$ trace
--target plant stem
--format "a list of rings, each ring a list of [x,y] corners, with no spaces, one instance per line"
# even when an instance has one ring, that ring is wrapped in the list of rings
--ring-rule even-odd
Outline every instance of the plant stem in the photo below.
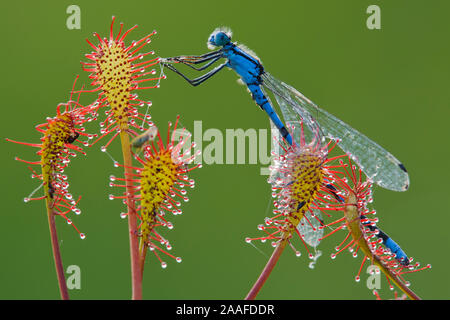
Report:
[[[255,283],[247,295],[245,300],[254,300],[257,295],[267,279],[271,273],[277,262],[286,245],[288,241],[284,236],[282,238],[273,252],[271,256],[256,282]]]
[[[51,239],[52,248],[55,265],[59,286],[61,298],[63,300],[69,300],[69,296],[65,278],[64,272],[59,245],[54,216],[54,212],[51,208],[53,201],[47,196],[46,203],[47,211],[49,227]]]
[[[140,265],[141,277],[143,280],[144,267],[147,250],[147,246],[142,237],[140,240],[139,246],[140,258]]]
[[[132,160],[129,137],[125,131],[121,131],[120,136],[121,140],[124,165],[124,170],[126,182],[127,203],[129,236],[130,246],[131,271],[132,289],[132,300],[142,300],[142,274],[140,266],[140,259],[138,239],[137,218],[133,196],[133,185],[131,181],[128,181],[132,174]]]
[[[376,263],[380,268],[396,285],[399,289],[403,292],[412,300],[421,300],[421,298],[417,295],[408,287],[402,282],[399,280],[398,276],[395,275],[389,270],[380,263]]]
[[[381,260],[378,255],[374,254],[370,248],[363,234],[361,225],[360,214],[358,210],[356,192],[350,192],[348,197],[346,201],[347,206],[345,208],[344,212],[348,227],[354,240],[358,245],[360,249],[365,255],[368,258],[390,279],[394,282],[396,286],[402,290],[410,299],[415,300],[420,300],[420,298],[400,280],[398,276],[391,271]]]

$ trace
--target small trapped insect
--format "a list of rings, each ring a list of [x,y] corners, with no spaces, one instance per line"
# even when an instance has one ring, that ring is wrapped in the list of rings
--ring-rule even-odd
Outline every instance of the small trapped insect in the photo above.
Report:
[[[54,193],[55,193],[55,189],[54,189],[52,184],[50,180],[48,183],[48,193],[51,199],[53,199]]]
[[[144,146],[148,144],[151,140],[152,142],[156,136],[158,132],[158,130],[156,126],[152,126],[140,135],[136,136],[132,141],[131,144],[134,149],[138,149],[142,150]]]
[[[80,134],[78,132],[74,131],[73,130],[70,134],[70,135],[66,140],[65,142],[69,144],[71,144],[78,138]]]

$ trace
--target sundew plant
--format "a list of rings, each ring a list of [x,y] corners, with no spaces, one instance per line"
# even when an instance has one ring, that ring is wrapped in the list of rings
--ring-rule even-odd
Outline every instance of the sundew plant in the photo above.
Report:
[[[373,272],[385,274],[390,290],[394,290],[395,286],[411,299],[421,299],[409,288],[410,282],[404,277],[408,274],[431,268],[431,266],[420,267],[420,263],[413,263],[413,259],[405,255],[402,249],[377,226],[378,220],[376,212],[372,207],[373,199],[372,188],[373,184],[352,161],[349,155],[343,154],[331,157],[329,155],[339,141],[321,146],[320,134],[316,134],[311,142],[306,143],[302,121],[298,121],[300,129],[299,137],[300,145],[288,146],[285,140],[277,140],[278,146],[274,151],[274,164],[271,168],[271,175],[268,181],[272,186],[274,201],[273,217],[265,217],[264,223],[257,226],[263,236],[245,238],[247,243],[254,241],[269,242],[274,249],[273,253],[257,280],[245,298],[250,301],[256,297],[278,261],[286,246],[290,247],[298,258],[302,255],[297,243],[305,249],[309,258],[313,260],[310,264],[310,268],[314,268],[314,264],[321,253],[317,254],[317,248],[322,240],[329,237],[334,238],[336,233],[347,231],[342,241],[335,246],[336,251],[329,256],[334,260],[340,252],[347,250],[356,258],[359,253],[364,257],[354,280],[359,282],[361,270],[366,262],[374,266]],[[374,290],[374,295],[381,299],[380,293]]]
[[[70,165],[78,168],[89,153],[98,152],[113,160],[110,165],[123,173],[104,177],[111,188],[103,199],[112,200],[117,209],[117,215],[110,215],[108,219],[126,219],[130,258],[131,299],[142,300],[145,259],[166,268],[170,263],[180,263],[189,252],[176,253],[169,240],[174,225],[171,219],[183,213],[183,203],[189,201],[188,190],[196,186],[190,172],[202,167],[195,160],[201,151],[195,151],[190,134],[181,124],[182,114],[173,119],[153,119],[152,110],[159,107],[145,97],[159,88],[167,70],[173,75],[179,75],[195,88],[227,67],[233,69],[247,88],[253,100],[270,118],[273,136],[272,164],[268,181],[273,197],[273,215],[264,218],[255,214],[255,221],[261,219],[256,232],[245,239],[246,243],[261,242],[273,247],[273,253],[248,293],[236,292],[236,298],[255,299],[286,249],[296,256],[309,258],[313,269],[322,253],[321,242],[334,240],[336,250],[328,255],[329,259],[321,258],[321,263],[333,263],[344,251],[361,260],[355,267],[355,280],[360,282],[363,266],[372,265],[374,274],[383,274],[391,293],[372,290],[376,299],[397,298],[421,299],[411,288],[410,274],[431,268],[430,264],[422,266],[411,257],[383,230],[376,211],[373,190],[375,185],[396,191],[406,191],[409,185],[409,176],[403,164],[373,141],[317,106],[292,87],[276,79],[264,69],[259,58],[247,48],[232,41],[232,32],[227,28],[216,28],[208,39],[208,45],[213,51],[197,56],[192,55],[164,58],[158,57],[153,49],[153,41],[157,33],[153,31],[138,40],[128,40],[137,26],[127,27],[122,23],[116,25],[114,16],[106,34],[94,33],[80,53],[82,76],[77,75],[67,101],[57,105],[54,114],[42,115],[42,123],[34,127],[40,136],[29,143],[6,138],[6,141],[37,149],[35,159],[16,158],[40,185],[22,201],[42,201],[48,220],[53,257],[61,298],[69,299],[55,219],[65,219],[81,240],[88,238],[75,219],[82,211],[81,190],[72,190],[69,177],[63,172]],[[98,132],[86,132],[84,124],[98,123]],[[121,150],[122,158],[116,161],[108,151],[115,148]],[[182,68],[190,72],[207,72],[191,79]],[[176,230],[190,237],[203,236],[186,230]],[[80,103],[80,97],[90,101],[86,104]],[[70,159],[78,155],[79,159],[72,164]]]

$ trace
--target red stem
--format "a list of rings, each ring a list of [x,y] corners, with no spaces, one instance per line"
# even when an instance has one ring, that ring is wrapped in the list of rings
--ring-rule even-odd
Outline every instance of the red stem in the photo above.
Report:
[[[133,187],[133,183],[127,179],[126,184],[128,216],[128,223],[130,247],[131,270],[132,290],[132,300],[142,300],[142,273],[140,265],[140,260],[137,225],[137,216],[134,203],[133,194],[134,192]],[[122,150],[124,162],[124,167],[125,177],[130,177],[133,172],[131,168],[132,164],[129,136],[125,131],[121,131],[120,135],[122,146]]]
[[[50,202],[47,198],[47,209],[49,226],[51,239],[52,248],[56,271],[60,290],[61,300],[69,300],[69,296],[65,278],[64,270],[62,262],[58,239],[53,211],[50,206]]]
[[[247,295],[245,300],[254,300],[272,271],[276,264],[287,243],[287,240],[283,238],[278,244],[260,275],[259,277]]]

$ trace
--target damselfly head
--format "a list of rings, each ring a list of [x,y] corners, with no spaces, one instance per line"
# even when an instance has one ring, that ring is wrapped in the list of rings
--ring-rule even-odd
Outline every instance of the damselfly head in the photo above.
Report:
[[[232,33],[230,29],[225,27],[222,27],[215,29],[211,34],[208,41],[208,48],[213,49],[216,47],[223,46],[224,46],[232,41],[231,40]]]

